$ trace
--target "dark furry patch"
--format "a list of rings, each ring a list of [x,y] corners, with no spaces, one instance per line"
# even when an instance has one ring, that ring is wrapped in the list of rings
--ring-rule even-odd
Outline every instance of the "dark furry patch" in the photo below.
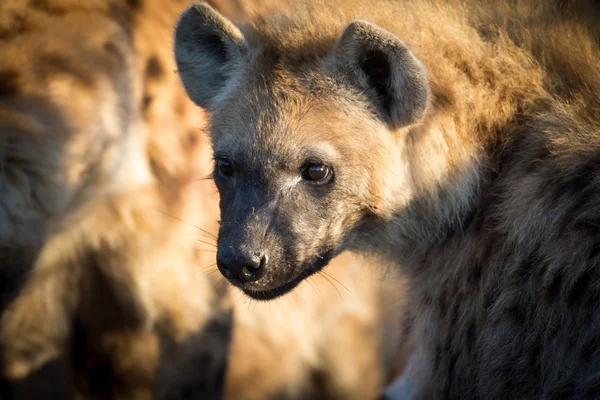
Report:
[[[151,56],[147,62],[145,72],[147,78],[152,79],[158,79],[164,75],[164,69],[159,59],[155,56]]]
[[[9,69],[9,70],[0,71],[0,97],[5,97],[18,95],[21,90],[20,75],[16,70]]]
[[[34,400],[57,399],[64,400],[71,400],[75,399],[74,387],[70,371],[70,366],[67,357],[64,356],[59,359],[49,362],[41,368],[33,372],[26,378],[16,381],[7,381],[4,379],[0,379],[0,398],[4,400],[19,400],[23,399]]]
[[[176,343],[164,340],[161,344],[161,357],[157,369],[154,392],[156,400],[221,399],[224,392],[225,378],[233,325],[233,315],[231,311],[224,311],[206,323],[198,333],[191,336],[182,343]]]

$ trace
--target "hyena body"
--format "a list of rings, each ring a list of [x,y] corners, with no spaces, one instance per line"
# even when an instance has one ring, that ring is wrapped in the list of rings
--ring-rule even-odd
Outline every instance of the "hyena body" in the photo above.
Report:
[[[407,275],[414,350],[405,375],[417,398],[592,398],[600,389],[598,340],[600,336],[600,202],[600,54],[594,35],[593,10],[584,4],[530,2],[378,1],[329,3],[317,1],[287,13],[274,14],[238,28],[205,5],[195,5],[182,15],[176,33],[176,60],[184,85],[192,100],[212,111],[211,133],[215,158],[215,179],[222,198],[218,261],[221,272],[250,296],[267,300],[289,292],[302,280],[324,267],[333,256],[348,248],[374,252],[401,265]]]
[[[172,60],[172,30],[179,12],[190,2],[136,1],[5,0],[0,3],[0,251],[0,337],[3,375],[10,379],[10,392],[0,392],[0,398],[67,398],[75,393],[80,397],[135,399],[189,396],[242,399],[367,398],[376,392],[384,379],[379,350],[380,340],[376,274],[360,271],[356,260],[342,259],[331,273],[336,280],[315,279],[293,299],[275,306],[250,304],[234,293],[233,343],[230,348],[231,316],[230,294],[214,282],[209,266],[214,263],[211,234],[196,228],[209,229],[218,216],[215,189],[209,181],[196,181],[207,174],[208,150],[199,130],[206,117],[185,95]],[[244,10],[238,2],[214,2],[231,15],[244,15]],[[389,334],[396,337],[399,330],[390,322]]]

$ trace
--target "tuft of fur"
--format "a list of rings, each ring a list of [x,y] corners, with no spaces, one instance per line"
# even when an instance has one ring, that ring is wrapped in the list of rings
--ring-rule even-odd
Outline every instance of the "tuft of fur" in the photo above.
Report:
[[[207,17],[181,18],[178,32],[183,33],[202,23],[211,35],[221,35],[216,25],[239,30],[246,52],[229,54],[219,61],[228,74],[216,91],[201,94],[212,113],[211,134],[216,159],[228,159],[236,168],[232,178],[214,173],[221,196],[220,248],[230,248],[229,237],[239,241],[238,247],[257,245],[247,238],[249,232],[264,232],[261,249],[277,260],[261,279],[241,286],[248,294],[271,298],[283,294],[327,264],[313,257],[353,249],[375,252],[398,264],[406,274],[414,347],[405,377],[416,398],[592,398],[600,388],[596,344],[600,329],[598,294],[600,267],[598,235],[600,80],[597,13],[592,2],[514,1],[371,1],[327,2],[318,0],[294,5],[237,27],[213,12],[214,26]],[[196,47],[185,34],[176,37],[176,56],[188,94],[194,93],[196,71],[211,73],[200,64],[186,64],[203,45],[204,37],[196,37]],[[333,166],[336,178],[321,186],[307,186],[297,171],[313,160]],[[339,63],[335,52],[337,44],[351,39],[362,63]],[[427,79],[416,79],[414,58],[427,70]],[[408,124],[397,124],[389,107],[398,115],[415,115]],[[369,42],[353,34],[357,26],[369,27]],[[428,92],[425,113],[415,112]]]

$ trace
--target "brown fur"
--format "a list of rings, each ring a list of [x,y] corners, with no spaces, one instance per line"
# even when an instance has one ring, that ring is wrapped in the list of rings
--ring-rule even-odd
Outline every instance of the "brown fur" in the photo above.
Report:
[[[176,36],[176,60],[189,97],[213,112],[211,133],[217,164],[224,159],[234,166],[229,172],[214,172],[221,196],[220,253],[237,254],[250,249],[270,255],[258,279],[246,282],[229,278],[250,295],[265,299],[281,295],[324,266],[332,255],[349,248],[373,251],[399,264],[407,274],[415,347],[407,374],[418,398],[592,398],[600,388],[596,347],[600,326],[598,316],[598,172],[600,112],[600,53],[592,2],[474,1],[408,1],[314,2],[237,27],[202,4],[188,10],[180,20]],[[301,175],[303,164],[333,165],[334,178],[316,187]]]

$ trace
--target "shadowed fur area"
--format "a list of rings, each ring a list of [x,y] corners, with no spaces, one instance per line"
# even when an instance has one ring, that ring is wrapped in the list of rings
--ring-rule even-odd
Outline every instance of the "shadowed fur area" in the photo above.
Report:
[[[202,2],[190,8],[180,17],[175,37],[175,55],[181,79],[190,98],[213,113],[210,129],[215,161],[215,180],[221,196],[221,222],[219,236],[220,271],[235,285],[257,299],[278,298],[327,265],[330,258],[347,249],[372,252],[397,265],[406,274],[413,349],[403,377],[407,384],[401,392],[423,399],[592,398],[600,389],[598,338],[600,334],[599,304],[600,260],[599,256],[600,58],[597,3],[589,1],[354,1],[324,2],[298,2],[245,24],[235,25]],[[243,259],[247,266],[232,273],[232,259]],[[256,254],[263,256],[261,263],[250,264]]]

